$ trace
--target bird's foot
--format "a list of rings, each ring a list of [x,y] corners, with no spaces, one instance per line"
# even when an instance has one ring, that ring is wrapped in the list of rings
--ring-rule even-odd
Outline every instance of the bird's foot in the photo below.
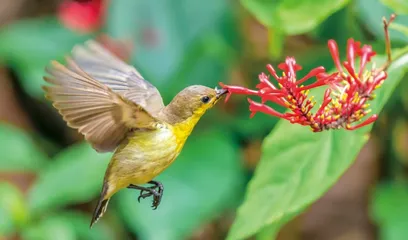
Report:
[[[162,195],[163,194],[158,192],[158,191],[151,189],[150,190],[150,191],[143,193],[143,191],[142,190],[138,198],[139,203],[141,198],[142,199],[152,196],[153,196],[153,201],[152,206],[153,210],[157,209],[157,208],[161,201]]]
[[[155,181],[150,181],[149,184],[153,184],[153,186],[147,187],[142,187],[134,185],[129,185],[128,189],[129,188],[138,189],[140,190],[140,194],[138,198],[138,202],[140,202],[140,199],[143,199],[148,197],[153,196],[153,201],[152,206],[153,210],[157,209],[157,208],[159,205],[160,204],[164,189],[163,185],[159,182]]]
[[[141,190],[138,199],[139,203],[141,198],[143,199],[147,197],[153,196],[153,200],[152,207],[155,211],[159,205],[160,204],[164,189],[163,184],[157,181],[151,181],[147,183],[154,185],[146,188],[149,190]],[[147,191],[145,194],[144,191]]]

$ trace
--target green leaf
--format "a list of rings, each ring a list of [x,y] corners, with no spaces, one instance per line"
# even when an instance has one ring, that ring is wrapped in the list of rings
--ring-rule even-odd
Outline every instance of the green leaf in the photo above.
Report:
[[[204,133],[194,133],[189,139],[184,149],[176,161],[156,179],[163,183],[165,189],[161,204],[155,212],[151,208],[151,199],[145,199],[138,203],[137,198],[140,192],[132,190],[125,190],[119,194],[118,206],[128,227],[142,239],[185,239],[202,224],[207,222],[221,215],[224,210],[234,208],[242,195],[244,176],[241,167],[241,159],[237,145],[232,141],[230,136],[223,131],[208,131]]]
[[[380,239],[392,240],[396,240],[405,239],[408,234],[408,228],[406,227],[408,223],[407,215],[408,213],[408,205],[406,204],[408,200],[408,189],[406,184],[396,183],[386,183],[378,186],[375,192],[373,200],[372,209],[373,217],[376,222],[380,227]]]
[[[36,145],[31,137],[26,133],[22,130],[15,127],[11,125],[5,124],[0,124],[0,155],[2,156],[0,159],[0,169],[3,171],[37,171],[44,167],[47,161],[47,157]]]
[[[55,239],[64,240],[76,240],[75,232],[71,225],[64,219],[60,218],[56,217],[49,217],[35,225],[26,229],[22,233],[22,240],[51,240]]]
[[[382,3],[388,7],[394,10],[396,14],[408,15],[408,2],[405,0],[381,0]]]
[[[52,214],[43,218],[43,219],[24,230],[22,234],[23,239],[30,240],[50,240],[54,239],[69,240],[85,239],[94,240],[104,240],[115,239],[107,226],[102,224],[97,224],[91,230],[89,227],[89,223],[91,216],[82,213],[70,211],[72,212],[60,212],[57,214]]]
[[[97,153],[89,144],[83,143],[71,147],[61,152],[47,168],[40,174],[38,179],[34,184],[29,194],[29,198],[30,208],[37,213],[59,207],[69,204],[86,202],[97,196],[102,187],[103,178],[111,153],[101,154]]]
[[[107,26],[107,32],[116,37],[130,38],[134,40],[135,49],[132,62],[140,71],[144,77],[150,81],[162,91],[163,97],[167,101],[183,88],[196,83],[215,87],[224,76],[227,70],[226,66],[231,62],[236,48],[230,47],[238,40],[235,22],[231,22],[231,2],[224,0],[194,1],[182,0],[162,0],[150,1],[116,0],[110,4]]]
[[[44,17],[44,18],[24,20],[19,21],[2,29],[0,33],[0,57],[6,64],[11,65],[18,75],[25,90],[28,93],[33,97],[42,98],[43,94],[41,87],[44,83],[42,78],[45,74],[44,69],[51,59],[61,60],[70,51],[74,44],[81,43],[90,37],[89,35],[80,35],[75,33],[61,25],[55,17]]]
[[[381,21],[382,16],[389,19],[390,15],[395,12],[382,4],[377,0],[356,0],[355,3],[355,9],[361,22],[378,38],[383,40],[385,39],[383,25]],[[402,33],[393,29],[390,29],[390,35],[391,41],[396,41],[404,43],[408,43],[408,36],[406,36]],[[408,15],[398,15],[393,23],[395,23],[407,26],[408,24]]]
[[[402,33],[408,37],[408,26],[406,26],[399,24],[392,23],[390,26],[390,29],[394,29]]]
[[[12,233],[17,229],[23,226],[27,222],[28,214],[24,200],[24,196],[17,188],[10,184],[3,181],[0,185],[0,236],[4,237]]]
[[[368,139],[367,133],[373,125],[368,126],[357,131],[334,130],[317,133],[313,133],[306,127],[298,125],[293,125],[286,121],[280,121],[263,143],[261,160],[258,165],[254,176],[249,184],[244,202],[238,210],[237,217],[230,231],[228,239],[245,239],[268,227],[268,232],[272,233],[273,228],[275,232],[288,221],[306,208],[324,194],[338,179],[353,162],[363,145]],[[392,93],[405,72],[408,61],[408,54],[396,61],[389,69],[388,77],[383,86],[376,91],[377,98],[370,103],[374,113],[378,113]],[[378,57],[375,61],[379,63]]]
[[[305,0],[301,1],[293,0],[279,0],[275,1],[255,0],[241,0],[242,5],[258,19],[266,27],[275,29],[279,28],[288,35],[296,35],[305,33],[312,30],[332,14],[345,6],[350,0]]]

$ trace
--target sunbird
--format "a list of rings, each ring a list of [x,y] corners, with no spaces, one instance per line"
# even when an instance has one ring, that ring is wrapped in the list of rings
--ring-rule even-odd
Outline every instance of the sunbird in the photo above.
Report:
[[[135,67],[127,64],[94,40],[88,40],[84,43],[74,46],[64,65],[54,60],[45,68],[47,74],[43,77],[48,84],[44,85],[45,96],[58,111],[69,127],[78,130],[97,152],[114,152],[105,173],[100,197],[92,217],[90,227],[102,217],[106,210],[110,198],[121,189],[126,188],[141,190],[138,200],[153,196],[152,208],[156,209],[159,205],[164,191],[163,184],[153,179],[173,163],[181,151],[188,137],[199,120],[208,109],[212,108],[228,90],[222,89],[214,89],[200,85],[195,85],[187,87],[177,94],[168,105],[164,105],[163,100],[158,89],[142,77]],[[140,186],[149,183],[148,187]]]

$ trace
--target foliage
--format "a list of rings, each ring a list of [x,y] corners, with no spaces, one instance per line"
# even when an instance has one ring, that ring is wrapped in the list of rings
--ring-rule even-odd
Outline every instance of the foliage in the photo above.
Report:
[[[10,125],[2,124],[4,125],[0,125],[0,142],[3,142],[0,146],[0,151],[2,154],[2,158],[0,162],[0,169],[10,171],[14,170],[27,171],[37,171],[43,168],[47,161],[48,160],[46,154],[42,152],[35,144],[33,140],[22,131]]]
[[[241,0],[242,3],[261,23],[269,28],[280,29],[285,33],[291,35],[298,35],[312,30],[325,20],[329,16],[343,7],[348,3],[348,0],[337,0],[333,1],[329,0],[319,0],[319,2],[312,0],[301,1],[301,2],[295,0],[275,1],[249,0]]]
[[[27,212],[22,193],[18,189],[11,185],[7,183],[0,183],[0,213],[2,217],[0,220],[0,234],[4,236],[10,235],[17,229],[26,223],[27,219]]]
[[[98,154],[90,145],[83,143],[66,149],[54,158],[52,162],[43,171],[38,174],[38,178],[32,187],[28,198],[31,210],[35,212],[40,211],[44,211],[69,204],[83,202],[88,200],[97,196],[101,188],[101,184],[103,181],[103,176],[109,160],[112,154]]]
[[[59,239],[69,240],[82,239],[99,240],[103,240],[116,239],[112,233],[107,226],[101,225],[96,226],[94,231],[89,231],[89,216],[81,213],[75,212],[60,212],[57,214],[52,214],[48,216],[41,221],[33,224],[24,229],[22,236],[23,236],[23,239],[42,239],[46,240]]]
[[[397,14],[408,14],[408,2],[403,0],[381,0],[382,3],[387,6],[394,10]]]
[[[89,38],[90,36],[77,34],[66,28],[62,25],[53,17],[31,20],[24,20],[8,27],[0,31],[0,58],[13,68],[17,72],[22,85],[29,94],[37,98],[43,98],[43,93],[41,87],[43,84],[44,67],[53,59],[62,60],[65,54],[70,51],[74,44],[81,42]]]
[[[286,35],[299,35],[310,31],[317,27],[321,23],[332,14],[346,5],[350,1],[346,0],[319,0],[319,2],[312,0],[305,0],[300,2],[295,0],[275,1],[253,0],[241,0],[242,5],[249,11],[264,25],[269,29],[269,50],[271,57],[276,58],[282,57],[281,56],[284,40]]]
[[[382,228],[380,232],[380,239],[394,240],[403,239],[408,234],[408,230],[406,227],[407,221],[406,214],[408,214],[408,208],[406,202],[408,199],[408,192],[405,184],[401,183],[390,182],[386,182],[386,183],[379,185],[374,195],[374,201],[372,205],[372,210],[374,219],[376,223],[381,224]]]

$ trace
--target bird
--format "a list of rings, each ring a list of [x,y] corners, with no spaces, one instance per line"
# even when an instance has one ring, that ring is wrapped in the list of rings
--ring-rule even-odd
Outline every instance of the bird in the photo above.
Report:
[[[153,198],[152,205],[153,209],[157,209],[163,196],[164,188],[163,183],[153,180],[172,164],[181,152],[186,141],[197,123],[207,110],[213,107],[228,91],[224,89],[212,88],[201,85],[188,86],[175,95],[169,104],[165,105],[158,89],[148,81],[144,79],[137,69],[119,58],[95,40],[91,39],[74,46],[69,55],[65,56],[65,65],[53,59],[45,68],[46,73],[43,78],[46,82],[42,87],[45,94],[45,98],[49,100],[69,127],[76,129],[98,153],[113,152],[104,176],[99,200],[94,210],[90,225],[91,228],[106,212],[110,198],[120,190],[126,188],[140,190],[139,200],[149,197]]]

